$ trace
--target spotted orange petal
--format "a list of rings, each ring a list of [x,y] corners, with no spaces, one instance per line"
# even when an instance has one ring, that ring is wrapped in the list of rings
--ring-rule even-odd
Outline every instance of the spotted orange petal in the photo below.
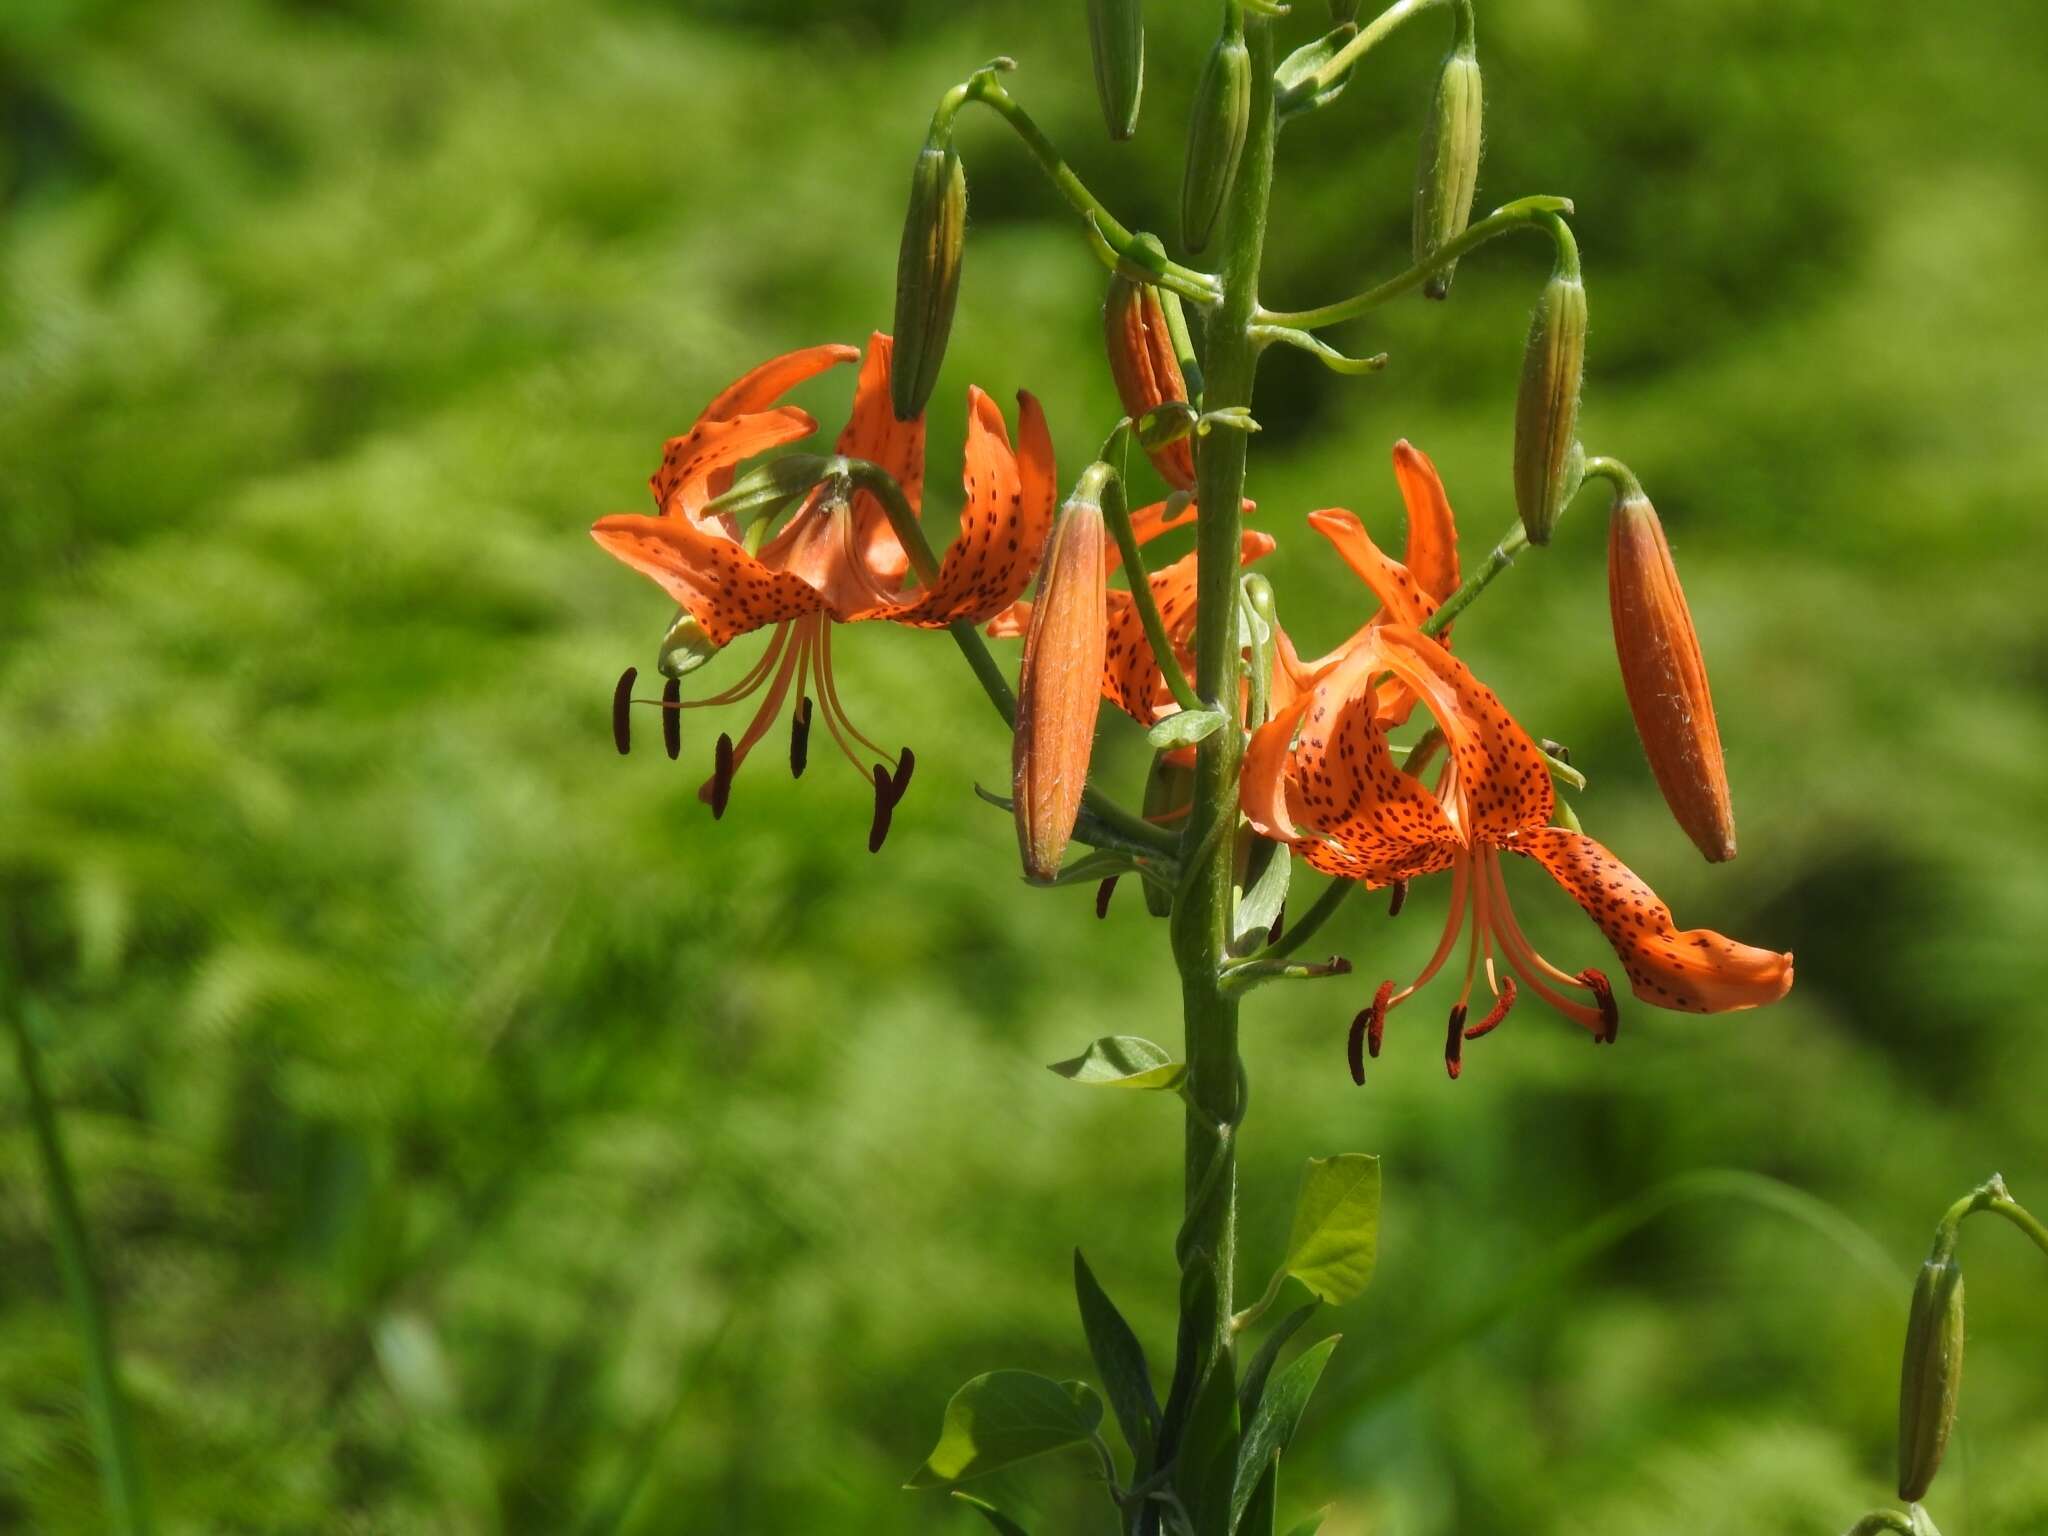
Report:
[[[1141,724],[1148,725],[1175,706],[1146,635],[1132,595],[1115,589],[1108,594],[1109,616],[1103,683],[1103,694]],[[1149,582],[1164,628],[1184,671],[1192,673],[1194,664],[1190,643],[1196,618],[1197,554],[1192,553],[1150,575]],[[1266,533],[1246,530],[1241,534],[1240,559],[1247,565],[1272,552],[1276,542]]]
[[[695,618],[715,646],[756,628],[819,610],[819,595],[794,575],[769,569],[739,545],[716,532],[706,532],[688,520],[620,514],[600,519],[591,529],[597,543],[616,558],[653,579]]]
[[[856,385],[852,413],[836,444],[839,454],[876,463],[897,481],[913,511],[920,512],[925,464],[925,421],[922,412],[909,422],[898,422],[890,403],[890,374],[893,358],[893,341],[887,334],[872,333]],[[880,585],[891,590],[900,585],[910,562],[878,499],[864,490],[854,496],[855,548]]]
[[[703,505],[730,488],[736,467],[742,460],[811,435],[818,423],[807,413],[794,407],[781,408],[729,418],[701,420],[686,433],[666,442],[662,462],[648,481],[659,513],[699,521]]]
[[[1435,605],[1450,597],[1461,582],[1454,516],[1439,475],[1429,457],[1403,439],[1393,449],[1394,471],[1407,513],[1407,533],[1403,566]]]
[[[855,361],[862,355],[855,347],[834,343],[796,350],[769,360],[757,366],[716,396],[700,415],[699,421],[719,420],[766,410],[791,388],[839,364]]]
[[[1382,621],[1412,627],[1421,626],[1439,606],[1405,565],[1381,551],[1355,515],[1343,509],[1325,509],[1310,513],[1307,521],[1328,539],[1348,566],[1365,582],[1382,604]]]
[[[1691,1012],[1714,1013],[1751,1008],[1778,1000],[1790,989],[1794,976],[1793,955],[1745,945],[1709,929],[1677,931],[1669,909],[1652,890],[1601,844],[1583,835],[1558,828],[1537,828],[1518,833],[1503,846],[1539,862],[1594,920],[1617,952],[1638,999],[1655,1006]]]
[[[887,617],[916,627],[938,628],[959,620],[981,623],[1008,608],[1026,587],[1036,569],[1050,531],[1057,492],[1051,438],[1041,407],[1031,394],[1019,392],[1019,429],[1024,463],[1013,453],[1000,408],[979,388],[970,388],[963,479],[966,494],[959,534],[943,558],[937,579],[927,591]]]

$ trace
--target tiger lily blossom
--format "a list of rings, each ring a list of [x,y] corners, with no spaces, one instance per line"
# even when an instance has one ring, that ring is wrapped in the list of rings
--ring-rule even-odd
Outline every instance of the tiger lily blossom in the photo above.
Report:
[[[986,620],[1013,603],[1034,572],[1053,520],[1056,476],[1050,432],[1036,399],[1020,391],[1018,450],[1014,450],[1000,410],[980,388],[969,388],[960,532],[927,584],[905,588],[911,560],[877,495],[834,475],[812,488],[778,532],[744,526],[715,506],[745,459],[808,437],[817,427],[809,413],[777,402],[789,389],[839,364],[861,360],[850,420],[836,442],[841,457],[873,463],[896,482],[913,515],[921,513],[925,433],[923,416],[897,421],[890,400],[891,338],[877,332],[864,353],[843,344],[812,347],[773,359],[748,373],[711,401],[688,432],[670,440],[651,482],[656,514],[606,516],[592,526],[592,536],[605,551],[658,583],[683,609],[710,648],[772,626],[765,652],[737,683],[710,697],[682,702],[672,684],[662,706],[672,710],[738,702],[766,690],[755,716],[737,743],[721,737],[717,768],[699,794],[721,813],[733,774],[793,697],[791,765],[801,773],[813,702],[835,745],[877,792],[877,836],[907,782],[913,754],[890,754],[853,725],[841,701],[832,664],[832,626],[880,619],[925,629]],[[855,749],[856,742],[882,760],[871,769]]]
[[[1608,850],[1585,835],[1551,825],[1555,802],[1547,760],[1494,694],[1440,644],[1408,624],[1383,623],[1361,633],[1345,654],[1250,738],[1241,801],[1255,831],[1284,842],[1318,871],[1378,888],[1448,869],[1453,877],[1448,920],[1435,951],[1414,981],[1401,990],[1386,982],[1354,1024],[1353,1071],[1362,1080],[1361,1035],[1376,1054],[1385,1017],[1443,969],[1469,923],[1463,982],[1451,1013],[1445,1060],[1457,1076],[1464,1042],[1496,1028],[1516,1000],[1516,979],[1600,1040],[1612,1041],[1619,1021],[1612,990],[1600,970],[1565,971],[1537,953],[1514,916],[1500,865],[1503,851],[1534,860],[1586,910],[1617,953],[1636,997],[1655,1006],[1702,1014],[1756,1007],[1782,997],[1793,983],[1793,956],[1741,944],[1709,929],[1677,930],[1667,905]],[[1428,710],[1445,738],[1449,754],[1434,789],[1396,764],[1389,747],[1381,677],[1389,675]],[[1495,998],[1479,1022],[1466,1026],[1473,988],[1482,968]],[[1497,958],[1513,973],[1498,975]]]

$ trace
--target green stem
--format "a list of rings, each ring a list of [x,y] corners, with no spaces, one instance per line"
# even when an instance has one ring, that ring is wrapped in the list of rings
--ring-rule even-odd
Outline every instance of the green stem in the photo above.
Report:
[[[1435,271],[1454,262],[1477,247],[1511,230],[1534,228],[1550,232],[1558,214],[1573,211],[1569,199],[1537,195],[1511,202],[1468,227],[1462,235],[1438,248],[1429,257],[1400,274],[1347,299],[1303,311],[1260,311],[1258,318],[1264,324],[1301,330],[1322,328],[1353,319],[1421,284]]]
[[[115,1347],[103,1294],[93,1265],[89,1243],[63,1144],[59,1122],[46,1087],[39,1054],[27,1023],[17,1009],[0,1004],[13,1037],[38,1151],[60,1272],[85,1354],[87,1408],[99,1449],[109,1529],[123,1536],[145,1536],[151,1529],[148,1501],[124,1395],[120,1387]]]
[[[1362,29],[1315,72],[1295,88],[1295,96],[1314,97],[1325,91],[1404,22],[1446,0],[1397,0],[1391,6]],[[1454,0],[1457,12],[1453,46],[1470,46],[1475,26],[1471,0]]]
[[[2045,1253],[2048,1253],[2048,1227],[2018,1204],[2008,1199],[1995,1199],[1983,1208],[2004,1217],[2016,1226]]]
[[[1612,484],[1620,501],[1646,499],[1636,476],[1626,465],[1610,456],[1587,456],[1582,467],[1583,479],[1605,478]]]
[[[978,72],[963,88],[962,101],[976,102],[993,110],[1010,125],[1073,210],[1092,222],[1100,237],[1116,255],[1145,269],[1155,282],[1197,303],[1213,303],[1217,296],[1215,277],[1168,260],[1154,271],[1154,259],[1137,246],[1137,236],[1116,218],[1102,201],[1090,191],[1027,112],[1012,98],[991,70]]]
[[[1186,1077],[1184,1222],[1175,1247],[1183,1265],[1200,1261],[1213,1266],[1215,1316],[1182,1320],[1195,1337],[1195,1348],[1179,1361],[1172,1399],[1185,1399],[1209,1368],[1231,1370],[1228,1356],[1237,1232],[1234,1129],[1242,1117],[1246,1089],[1238,1038],[1238,1001],[1223,984],[1222,971],[1232,930],[1233,868],[1244,733],[1231,729],[1213,733],[1198,746],[1193,801],[1183,834],[1182,882],[1173,909],[1170,932],[1183,995]],[[1275,131],[1272,26],[1263,17],[1244,22],[1253,82],[1248,135],[1225,213],[1220,301],[1206,325],[1205,410],[1251,407],[1259,349],[1252,333],[1272,180]],[[1200,438],[1197,446],[1198,563],[1195,691],[1206,705],[1236,717],[1242,680],[1238,606],[1241,522],[1248,435],[1220,430]],[[1202,1289],[1183,1284],[1182,1296]]]
[[[1360,886],[1357,882],[1344,879],[1333,879],[1298,923],[1286,928],[1280,940],[1266,947],[1250,958],[1256,960],[1270,960],[1281,959],[1293,953],[1314,936]]]
[[[852,484],[877,496],[914,569],[928,586],[936,581],[940,567],[917,517],[894,478],[878,466],[863,460],[840,460],[839,467]],[[956,619],[947,628],[993,706],[1008,726],[1014,727],[1016,711],[1015,694],[975,623]],[[1083,803],[1101,824],[1150,850],[1169,853],[1179,850],[1179,839],[1170,831],[1153,825],[1091,786],[1084,792]],[[1082,841],[1092,841],[1077,828]]]
[[[1528,545],[1527,533],[1519,521],[1512,526],[1495,547],[1477,572],[1468,578],[1421,627],[1424,634],[1437,636],[1504,571],[1511,566],[1516,558]]]
[[[1185,711],[1197,711],[1204,707],[1182,670],[1152,592],[1148,570],[1139,547],[1120,476],[1105,485],[1101,504],[1117,543],[1129,581],[1130,592],[1152,654],[1176,702]]]

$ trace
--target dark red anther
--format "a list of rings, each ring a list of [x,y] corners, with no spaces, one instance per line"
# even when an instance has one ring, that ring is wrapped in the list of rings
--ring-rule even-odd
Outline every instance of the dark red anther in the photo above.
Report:
[[[789,758],[792,777],[801,779],[807,764],[808,740],[812,717],[813,701],[807,696],[801,698],[793,715]]]
[[[1618,1035],[1619,1011],[1611,984],[1603,972],[1593,968],[1589,968],[1579,973],[1579,981],[1594,993],[1601,1018],[1601,1030],[1595,1037],[1596,1043],[1613,1044]]]
[[[1356,1085],[1363,1086],[1365,1081],[1365,1051],[1364,1044],[1369,1024],[1370,1008],[1359,1012],[1352,1021],[1347,1040],[1347,1058],[1351,1074]]]
[[[615,687],[612,703],[612,725],[615,744],[619,755],[629,755],[631,744],[630,708],[632,701],[632,690],[637,678],[637,668],[627,667],[621,675]]]
[[[1408,886],[1406,879],[1393,882],[1388,912],[1390,918],[1399,916],[1405,904]]]
[[[887,836],[891,823],[896,797],[889,772],[883,765],[878,763],[873,768],[875,799],[874,813],[868,843],[870,853],[878,852]]]
[[[1380,1055],[1387,1012],[1390,1008],[1394,984],[1390,980],[1383,982],[1377,991],[1370,1009],[1370,1018],[1367,1038],[1369,1053],[1375,1060]]]
[[[664,747],[668,758],[672,761],[679,759],[681,747],[680,681],[671,677],[664,685],[662,704],[662,727]]]
[[[1285,923],[1285,906],[1284,901],[1270,926],[1266,937],[1268,945],[1278,944],[1284,933]]]
[[[1098,920],[1106,919],[1118,877],[1112,876],[1103,880],[1098,887],[1095,899],[1095,910]]]
[[[1513,977],[1502,977],[1499,991],[1490,1009],[1477,1024],[1468,1026],[1464,1032],[1464,1038],[1469,1041],[1478,1039],[1494,1030],[1506,1017],[1514,1005],[1517,997],[1517,985]]]
[[[733,743],[729,733],[721,733],[716,749],[714,773],[709,785],[709,802],[715,819],[722,818],[728,803],[735,768]]]
[[[901,752],[896,770],[891,781],[890,790],[892,805],[900,802],[908,788],[915,766],[915,757],[913,752],[907,745]]]
[[[1444,1056],[1447,1073],[1453,1081],[1460,1077],[1462,1065],[1462,1047],[1464,1040],[1464,1026],[1468,1008],[1462,1003],[1454,1006],[1450,1013]]]

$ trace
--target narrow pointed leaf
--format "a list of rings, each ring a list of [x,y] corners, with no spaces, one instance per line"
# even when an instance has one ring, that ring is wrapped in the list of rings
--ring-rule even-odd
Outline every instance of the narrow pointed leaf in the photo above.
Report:
[[[1310,1397],[1339,1339],[1335,1335],[1310,1347],[1275,1378],[1258,1411],[1246,1429],[1239,1452],[1231,1498],[1230,1517],[1227,1532],[1234,1532],[1261,1479],[1292,1439]]]
[[[1174,1487],[1183,1505],[1195,1514],[1197,1536],[1227,1536],[1236,1511],[1230,1507],[1239,1449],[1239,1422],[1236,1391],[1227,1353],[1219,1353],[1197,1391],[1185,1431],[1175,1457]]]
[[[1075,1288],[1086,1338],[1113,1413],[1133,1454],[1140,1473],[1150,1465],[1159,1429],[1159,1407],[1143,1349],[1134,1332],[1096,1280],[1079,1249],[1074,1254]]]
[[[1315,1536],[1330,1513],[1332,1506],[1326,1506],[1299,1523],[1288,1532],[1286,1536]]]
[[[942,1487],[1087,1440],[1100,1422],[1104,1404],[1094,1389],[1081,1382],[1060,1383],[1028,1371],[1002,1370],[976,1377],[956,1392],[946,1408],[939,1442],[923,1464],[904,1486],[911,1488]]]
[[[1176,1089],[1185,1075],[1185,1066],[1171,1057],[1163,1047],[1139,1037],[1113,1036],[1095,1040],[1081,1056],[1051,1064],[1048,1070],[1077,1083],[1159,1091]]]
[[[1289,1340],[1314,1313],[1319,1303],[1311,1301],[1293,1312],[1276,1324],[1247,1367],[1239,1388],[1241,1421],[1248,1422],[1255,1416],[1261,1404],[1267,1380],[1281,1351]]]
[[[1376,1260],[1381,1181],[1380,1161],[1375,1155],[1343,1154],[1327,1159],[1311,1159],[1305,1168],[1284,1268],[1325,1302],[1339,1306],[1361,1294],[1370,1283]]]
[[[1244,956],[1263,946],[1286,901],[1291,878],[1291,852],[1285,844],[1258,838],[1253,842],[1242,891],[1236,905],[1233,936],[1228,952],[1234,957]]]
[[[1195,744],[1212,734],[1226,723],[1226,716],[1217,710],[1181,710],[1167,716],[1149,729],[1147,739],[1154,748],[1163,750]]]

